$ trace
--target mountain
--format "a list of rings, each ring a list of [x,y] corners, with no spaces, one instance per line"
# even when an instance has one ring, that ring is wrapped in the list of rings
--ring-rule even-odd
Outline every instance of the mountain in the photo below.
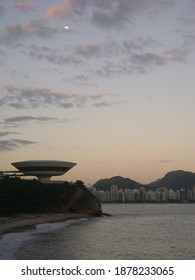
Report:
[[[195,173],[190,172],[181,170],[175,170],[177,171],[172,171],[168,173],[162,178],[147,185],[147,187],[155,188],[168,187],[166,188],[179,189],[183,188],[185,189],[189,189],[195,186]]]
[[[132,189],[137,187],[141,187],[142,185],[139,183],[128,178],[126,178],[119,176],[114,176],[114,177],[103,179],[100,180],[96,182],[93,186],[94,187],[98,190],[109,191],[111,186],[113,185],[117,185],[120,188],[128,188]]]
[[[153,189],[165,187],[175,189],[182,189],[180,188],[188,189],[192,188],[195,184],[195,173],[194,173],[187,171],[179,170],[175,170],[177,171],[172,171],[167,173],[164,177],[148,184],[147,185],[141,184],[133,180],[119,176],[115,176],[110,178],[102,179],[96,182],[93,186],[94,187],[98,190],[109,191],[112,185],[116,185],[120,188],[124,189],[125,188],[131,188],[129,189],[139,188],[143,186],[147,189]]]

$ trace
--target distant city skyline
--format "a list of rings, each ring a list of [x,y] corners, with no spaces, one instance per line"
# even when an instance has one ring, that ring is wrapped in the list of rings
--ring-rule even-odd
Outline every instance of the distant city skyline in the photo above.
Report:
[[[184,203],[189,202],[194,202],[195,200],[195,186],[191,188],[187,189],[180,188],[176,189],[169,188],[165,187],[153,189],[147,189],[143,186],[139,188],[135,187],[130,189],[131,188],[120,188],[116,185],[112,185],[109,190],[105,191],[101,190],[97,190],[96,188],[91,188],[90,191],[94,193],[94,194],[98,199],[101,203],[136,203],[157,202],[155,203],[176,202],[180,202]]]
[[[195,110],[194,78],[195,66],[195,1],[191,0],[119,0],[86,0],[82,1],[76,0],[34,1],[0,0],[0,73],[1,77],[0,90],[0,170],[10,170],[12,161],[33,160],[60,160],[77,162],[77,165],[62,178],[71,181],[81,180],[90,185],[100,179],[120,175],[144,184],[163,177],[167,172],[174,170],[187,170],[195,173],[195,132],[194,128]]]

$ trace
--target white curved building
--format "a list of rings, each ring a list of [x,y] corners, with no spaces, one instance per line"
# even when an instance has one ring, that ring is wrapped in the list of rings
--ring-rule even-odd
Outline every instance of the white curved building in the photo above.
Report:
[[[13,162],[12,165],[16,168],[22,173],[26,176],[36,176],[41,182],[45,182],[46,183],[50,182],[50,178],[53,176],[59,176],[64,174],[67,172],[77,164],[75,163],[63,161],[49,160],[27,160],[29,161],[25,161]]]

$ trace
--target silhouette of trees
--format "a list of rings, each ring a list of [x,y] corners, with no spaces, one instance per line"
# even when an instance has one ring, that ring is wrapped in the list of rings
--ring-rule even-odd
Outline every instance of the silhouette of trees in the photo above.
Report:
[[[36,180],[26,180],[22,179],[15,177],[17,178],[4,178],[0,179],[0,215],[12,215],[20,213],[47,213],[68,212],[69,210],[74,208],[74,200],[72,203],[71,201],[74,196],[76,207],[78,209],[82,207],[84,203],[89,203],[90,199],[94,199],[93,194],[88,191],[85,187],[84,183],[79,180],[74,183],[66,182],[62,184],[44,184]],[[75,201],[75,197],[77,197],[77,193],[79,193],[78,199]]]

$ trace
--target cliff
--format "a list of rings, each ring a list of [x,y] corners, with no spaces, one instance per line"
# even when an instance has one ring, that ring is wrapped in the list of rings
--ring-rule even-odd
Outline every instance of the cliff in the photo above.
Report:
[[[65,182],[62,184],[43,184],[36,180],[23,180],[19,178],[8,178],[0,180],[0,216],[7,215],[13,215],[21,213],[29,214],[34,213],[74,213],[85,214],[95,216],[100,216],[102,212],[101,210],[101,206],[97,199],[91,192],[87,190],[82,181],[77,181],[74,183]]]

